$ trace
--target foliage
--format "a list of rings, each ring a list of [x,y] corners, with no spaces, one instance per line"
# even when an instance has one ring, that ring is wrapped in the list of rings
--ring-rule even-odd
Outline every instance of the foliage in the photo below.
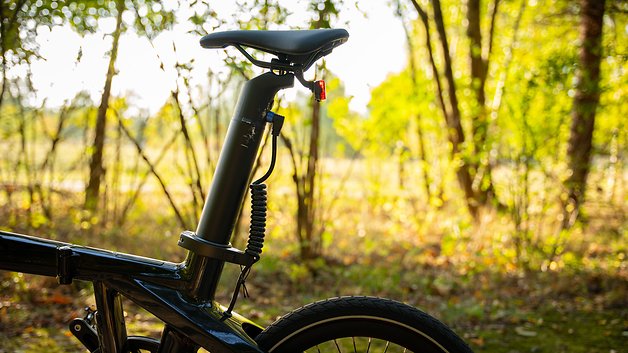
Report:
[[[100,17],[109,16],[114,9],[105,6],[100,2],[91,0],[81,1],[33,1],[27,0],[11,1],[3,0],[0,9],[0,23],[2,23],[0,35],[2,58],[8,62],[3,62],[3,71],[10,68],[8,63],[9,59],[14,64],[29,60],[31,56],[38,56],[38,46],[35,40],[37,36],[37,26],[43,26],[52,27],[67,22],[71,24],[81,31],[94,31],[97,26],[97,21]]]
[[[99,29],[102,19],[117,16],[116,1],[81,0],[37,1],[25,0],[11,1],[3,0],[0,9],[0,49],[3,61],[2,66],[3,72],[7,71],[14,65],[29,61],[32,56],[39,57],[37,40],[39,27],[45,26],[50,28],[68,23],[80,33],[94,33]],[[150,35],[171,25],[174,20],[173,12],[165,10],[159,2],[142,0],[140,1],[126,1],[126,8],[136,10],[138,15],[133,17],[137,28],[142,28],[138,33]]]
[[[248,281],[253,300],[239,302],[238,309],[265,324],[291,308],[322,297],[351,294],[383,295],[414,304],[452,324],[479,352],[593,351],[598,352],[620,351],[625,338],[627,278],[626,263],[626,181],[628,72],[625,5],[612,4],[605,19],[602,89],[594,138],[594,160],[583,222],[571,230],[561,230],[561,208],[565,200],[566,153],[579,41],[577,32],[578,6],[571,1],[500,1],[486,85],[487,141],[478,154],[469,138],[454,157],[424,42],[425,28],[406,2],[400,8],[413,45],[414,66],[392,74],[372,91],[368,112],[354,113],[343,82],[331,72],[325,72],[329,100],[320,106],[320,142],[312,204],[316,211],[313,225],[318,258],[305,262],[299,259],[299,245],[295,238],[297,203],[293,175],[306,175],[313,121],[310,95],[282,96],[276,105],[287,120],[282,133],[292,141],[294,162],[283,147],[270,185],[268,239],[263,258]],[[154,46],[156,59],[173,78],[171,95],[156,112],[141,111],[130,97],[112,97],[107,117],[103,212],[97,215],[82,211],[82,196],[97,107],[85,91],[58,107],[33,103],[38,93],[26,76],[9,75],[10,96],[0,107],[0,228],[179,262],[186,253],[175,244],[181,228],[194,229],[235,103],[235,94],[255,70],[232,52],[221,54],[226,66],[199,71],[172,47],[172,61]],[[0,275],[0,349],[65,349],[65,320],[90,301],[90,286],[61,287],[40,278],[4,273]],[[239,1],[237,14],[220,14],[206,1],[192,2],[186,18],[177,18],[171,8],[149,1],[127,1],[126,35],[137,34],[153,45],[160,40],[158,33],[184,21],[198,34],[226,28],[280,28],[291,15],[278,1]],[[108,1],[25,2],[2,2],[2,35],[6,57],[4,72],[37,56],[36,27],[69,24],[82,33],[101,32],[98,21],[116,14]],[[442,1],[464,131],[470,137],[478,107],[469,65],[471,47],[465,32],[465,2]],[[491,166],[491,181],[501,207],[486,210],[473,220],[465,210],[465,199],[456,181],[459,162]],[[343,1],[307,1],[312,26],[327,27],[343,19]],[[141,312],[128,315],[140,321],[139,328],[158,336],[160,323]],[[238,268],[229,269],[218,299],[227,302]],[[269,144],[261,154],[261,172],[269,156]],[[234,241],[240,243],[246,227],[237,227]],[[481,28],[489,28],[490,16],[482,16]],[[429,22],[433,41],[437,41],[435,24]],[[478,179],[476,187],[487,189],[486,180]],[[493,1],[482,1],[483,15]],[[245,206],[239,222],[249,221]],[[435,65],[445,64],[439,54]],[[442,51],[432,42],[435,53]]]

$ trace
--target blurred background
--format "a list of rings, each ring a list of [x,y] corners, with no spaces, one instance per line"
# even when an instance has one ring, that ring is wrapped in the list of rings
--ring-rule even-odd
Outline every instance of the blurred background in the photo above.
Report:
[[[282,132],[277,167],[269,182],[269,219],[265,252],[247,283],[251,298],[239,300],[236,310],[264,325],[297,306],[331,296],[355,294],[385,296],[417,306],[452,326],[478,352],[623,352],[628,335],[627,190],[628,1],[580,0],[404,0],[194,1],[110,0],[60,1],[0,0],[0,229],[175,261],[183,260],[186,252],[176,245],[180,231],[195,229],[239,90],[245,81],[261,73],[236,50],[204,50],[197,44],[202,35],[222,30],[346,28],[351,38],[305,75],[327,81],[328,99],[318,104],[300,84],[276,96],[275,110],[287,118]],[[0,271],[0,352],[81,351],[65,325],[92,301],[89,282],[58,287],[56,280]],[[160,336],[159,320],[127,303],[128,321],[133,333]],[[233,245],[244,247],[248,231],[248,200],[233,235]],[[228,302],[239,269],[227,268],[219,299]],[[255,174],[264,174],[270,159],[270,144],[265,142]],[[251,51],[256,57],[270,59],[263,53]]]

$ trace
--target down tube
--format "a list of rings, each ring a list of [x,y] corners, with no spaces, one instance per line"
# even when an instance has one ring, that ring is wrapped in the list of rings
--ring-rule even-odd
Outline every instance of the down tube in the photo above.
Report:
[[[293,86],[294,74],[277,75],[269,71],[249,81],[244,86],[235,109],[220,156],[210,191],[204,206],[196,232],[197,236],[218,245],[228,245],[235,224],[247,190],[253,166],[258,153],[266,122],[266,114],[271,107],[274,97],[279,90]],[[223,261],[199,257],[190,251],[185,265],[190,272],[191,278],[189,291],[192,297],[202,301],[212,300],[224,263]]]

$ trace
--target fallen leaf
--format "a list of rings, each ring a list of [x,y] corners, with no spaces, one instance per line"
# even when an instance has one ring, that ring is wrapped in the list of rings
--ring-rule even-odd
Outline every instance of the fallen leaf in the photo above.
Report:
[[[475,338],[471,338],[470,341],[476,345],[481,347],[484,346],[485,342],[483,337],[479,337]]]
[[[538,333],[534,331],[530,330],[527,329],[521,326],[518,326],[515,328],[515,332],[520,335],[526,337],[533,337],[537,336]]]
[[[59,304],[70,304],[73,302],[73,298],[69,296],[60,294],[59,293],[55,293],[48,299],[50,303]]]

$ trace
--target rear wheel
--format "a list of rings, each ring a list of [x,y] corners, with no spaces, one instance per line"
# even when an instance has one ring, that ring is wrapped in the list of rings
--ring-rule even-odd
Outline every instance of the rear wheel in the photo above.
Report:
[[[263,350],[270,353],[305,352],[395,352],[446,353],[473,353],[471,349],[452,331],[436,319],[413,307],[391,300],[369,297],[341,297],[314,303],[294,311],[275,322],[256,337],[256,341]]]

